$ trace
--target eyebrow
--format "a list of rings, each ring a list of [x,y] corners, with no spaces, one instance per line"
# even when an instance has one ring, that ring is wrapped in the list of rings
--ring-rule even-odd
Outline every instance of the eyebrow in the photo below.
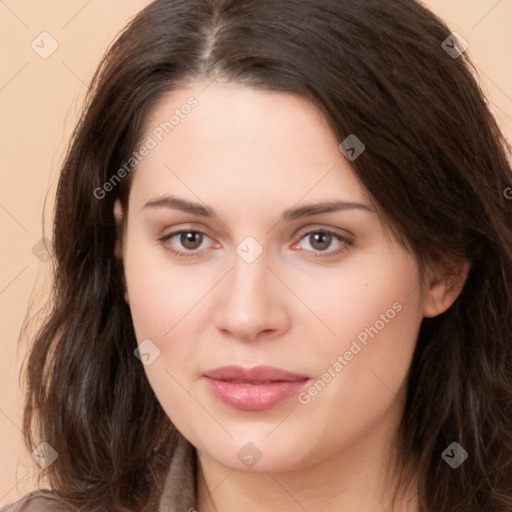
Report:
[[[374,209],[368,205],[361,203],[337,200],[314,203],[286,210],[281,216],[280,221],[289,221],[296,220],[320,214],[355,209],[375,213]],[[165,196],[147,202],[143,208],[166,208],[179,210],[188,213],[208,218],[213,218],[218,216],[213,209],[203,204],[192,202],[173,196]]]

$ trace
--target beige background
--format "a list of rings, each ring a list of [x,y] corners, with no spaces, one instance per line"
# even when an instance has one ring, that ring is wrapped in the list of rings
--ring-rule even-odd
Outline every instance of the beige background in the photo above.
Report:
[[[33,475],[36,465],[22,443],[21,420],[22,391],[18,378],[20,366],[25,354],[23,345],[17,346],[18,337],[31,292],[40,290],[34,311],[44,302],[49,265],[36,256],[31,249],[41,240],[43,207],[50,216],[58,169],[88,83],[102,54],[116,34],[137,11],[148,4],[149,0],[0,0],[0,38],[2,55],[0,73],[0,135],[1,147],[0,230],[2,245],[0,253],[0,335],[2,351],[0,361],[0,505],[11,502],[33,488]],[[481,85],[491,101],[492,109],[508,138],[512,141],[512,72],[510,61],[512,50],[512,3],[508,0],[431,0],[424,3],[446,20],[452,29],[462,35],[469,43],[468,51],[479,71]],[[38,36],[47,31],[58,43],[58,49],[46,59],[41,58],[31,46],[33,40],[40,45],[39,51],[51,48],[48,36]]]

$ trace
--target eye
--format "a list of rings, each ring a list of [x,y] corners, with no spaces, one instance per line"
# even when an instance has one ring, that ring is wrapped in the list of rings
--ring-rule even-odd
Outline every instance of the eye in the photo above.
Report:
[[[338,255],[348,251],[353,242],[347,238],[333,231],[325,229],[317,229],[305,233],[301,236],[300,241],[292,246],[292,249],[301,248],[309,252],[313,252],[315,257],[330,257]],[[303,239],[313,249],[305,249],[300,246]],[[334,244],[338,246],[337,249],[331,250],[327,250]]]
[[[353,242],[349,239],[333,231],[326,229],[318,229],[309,231],[301,235],[300,241],[292,246],[292,249],[301,249],[307,252],[312,252],[315,257],[333,257],[339,255],[348,251]],[[207,234],[201,231],[190,229],[183,229],[164,236],[159,239],[166,249],[178,257],[187,258],[196,256],[202,252],[204,239],[211,239]],[[303,240],[309,244],[312,249],[301,247],[301,243]],[[333,244],[337,245],[338,249],[328,250]]]
[[[169,251],[179,257],[190,257],[195,256],[200,252],[201,246],[206,238],[211,238],[203,232],[189,229],[187,230],[180,230],[167,235],[159,239],[159,240],[165,247]],[[175,246],[180,246],[185,250],[176,249]]]

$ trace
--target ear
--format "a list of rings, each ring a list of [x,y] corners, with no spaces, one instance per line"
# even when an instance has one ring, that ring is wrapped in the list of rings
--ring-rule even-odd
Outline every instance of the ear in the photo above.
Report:
[[[124,216],[124,211],[120,199],[116,199],[114,203],[113,212],[114,217],[117,229],[116,230],[116,240],[114,249],[115,257],[122,261],[123,257],[123,244],[122,235],[120,227]],[[124,274],[123,272],[122,282],[123,280],[124,296],[125,300],[129,305],[129,298]]]
[[[123,250],[122,243],[120,226],[124,215],[123,208],[120,199],[116,199],[114,205],[113,209],[113,213],[116,225],[116,231],[115,256],[119,259],[121,259],[123,255]]]
[[[447,274],[445,269],[443,274],[439,272],[430,275],[425,294],[424,312],[423,310],[424,317],[435,317],[445,312],[455,301],[462,290],[467,278],[471,265],[469,261],[464,260],[457,265],[454,272]]]

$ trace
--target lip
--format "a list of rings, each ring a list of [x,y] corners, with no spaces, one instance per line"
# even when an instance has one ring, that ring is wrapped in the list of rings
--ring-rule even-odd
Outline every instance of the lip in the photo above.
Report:
[[[270,408],[280,403],[301,390],[310,379],[307,375],[289,372],[279,368],[262,365],[248,369],[232,365],[221,367],[207,371],[203,376],[210,392],[223,403],[242,410],[262,410]]]
[[[295,381],[310,378],[307,375],[289,372],[279,368],[265,365],[261,365],[247,369],[234,365],[229,365],[210,370],[204,373],[204,376],[218,380],[233,380],[256,381]]]

